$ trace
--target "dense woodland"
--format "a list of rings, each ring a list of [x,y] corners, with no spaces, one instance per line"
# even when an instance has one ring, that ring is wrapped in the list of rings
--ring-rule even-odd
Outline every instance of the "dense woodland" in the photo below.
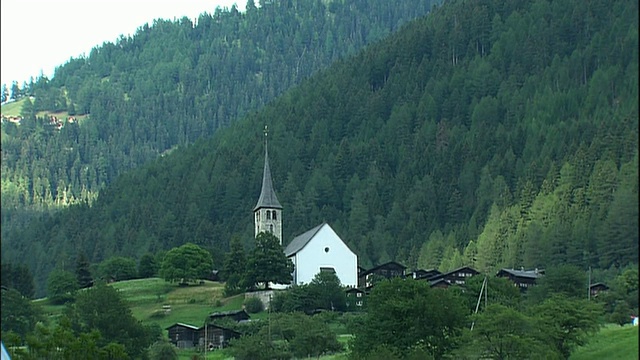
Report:
[[[248,247],[253,245],[252,209],[260,192],[264,146],[262,130],[268,124],[270,163],[276,190],[283,207],[284,241],[326,220],[357,253],[363,267],[394,259],[412,267],[449,269],[465,264],[486,272],[505,267],[543,268],[565,263],[617,273],[619,268],[638,263],[638,3],[626,1],[452,1],[353,56],[319,72],[254,113],[244,106],[245,116],[209,138],[188,135],[228,124],[222,120],[243,112],[205,100],[207,92],[189,93],[191,87],[164,79],[192,79],[193,83],[225,81],[224,92],[241,103],[259,106],[251,86],[237,90],[232,76],[192,72],[188,62],[181,67],[141,66],[98,53],[133,54],[140,60],[152,48],[143,44],[163,28],[168,30],[161,43],[198,47],[196,39],[186,41],[179,24],[159,22],[149,31],[142,29],[132,38],[96,50],[88,59],[70,62],[47,84],[64,87],[76,104],[91,104],[91,120],[40,137],[92,144],[73,156],[102,157],[103,171],[105,184],[120,169],[137,166],[152,155],[180,144],[174,151],[111,181],[93,202],[81,202],[55,214],[32,220],[27,227],[3,228],[2,261],[26,264],[35,275],[37,293],[42,294],[47,274],[55,267],[72,266],[80,250],[94,263],[119,254],[137,258],[191,242],[209,249],[218,268],[233,236],[240,236]],[[5,157],[16,163],[32,152],[51,153],[24,137],[21,126],[6,132],[14,145],[6,150],[3,132],[3,215],[5,219]],[[100,88],[89,103],[81,101],[82,86],[72,90],[72,79],[85,79],[82,69],[101,68],[113,70],[80,83]],[[135,147],[139,129],[132,124],[166,122],[168,129],[152,128],[154,148]],[[209,24],[253,24],[250,10],[244,15],[222,12]],[[157,96],[147,96],[127,74],[146,73],[147,86],[157,87]],[[252,72],[251,78],[286,82],[281,91],[294,82],[281,79],[277,68],[272,74]],[[95,133],[94,143],[77,138],[85,126]],[[55,165],[61,171],[70,171],[76,158]],[[207,23],[201,18],[196,26],[181,24],[186,29],[197,29]],[[105,144],[123,142],[122,147],[112,150]],[[109,96],[111,85],[124,89]],[[158,50],[164,56],[179,56],[170,51]],[[15,204],[29,202],[20,194]],[[115,109],[136,109],[128,115]]]
[[[257,109],[316,71],[399,28],[401,24],[427,13],[436,1],[354,1],[261,1],[257,8],[252,0],[246,4],[246,12],[217,8],[194,19],[158,20],[140,27],[134,35],[94,48],[88,56],[74,59],[57,68],[52,79],[41,77],[19,87],[16,82],[2,89],[3,98],[24,99],[22,126],[8,123],[2,127],[2,184],[3,228],[23,219],[25,214],[9,210],[27,207],[40,211],[81,201],[92,201],[100,189],[125,171],[138,166],[178,146],[212,134],[248,112]],[[60,132],[52,131],[45,113],[74,117],[82,123],[67,124]]]

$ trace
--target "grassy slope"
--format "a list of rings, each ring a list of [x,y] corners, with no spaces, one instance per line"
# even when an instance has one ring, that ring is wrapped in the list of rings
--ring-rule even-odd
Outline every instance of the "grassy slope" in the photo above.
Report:
[[[629,325],[622,327],[615,325],[610,325],[601,329],[599,333],[590,340],[586,345],[576,349],[569,359],[574,360],[598,360],[602,359],[615,360],[639,359],[639,348],[638,344],[639,336],[639,328]]]
[[[1,113],[6,116],[17,116],[21,115],[23,105],[27,98],[24,98],[19,100],[5,104],[1,105]],[[35,116],[41,117],[45,117],[49,115],[55,116],[61,119],[67,119],[69,116],[68,112],[64,111],[60,112],[46,111],[39,111]],[[87,118],[89,115],[75,115],[76,121],[81,121]]]

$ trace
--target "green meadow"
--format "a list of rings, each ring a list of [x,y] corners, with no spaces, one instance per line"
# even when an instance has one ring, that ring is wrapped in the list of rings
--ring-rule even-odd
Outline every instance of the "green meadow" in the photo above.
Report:
[[[639,327],[630,325],[621,326],[615,325],[607,325],[600,330],[588,343],[574,351],[569,360],[599,360],[603,359],[612,360],[628,360],[639,359],[639,348],[638,344],[639,338]]]

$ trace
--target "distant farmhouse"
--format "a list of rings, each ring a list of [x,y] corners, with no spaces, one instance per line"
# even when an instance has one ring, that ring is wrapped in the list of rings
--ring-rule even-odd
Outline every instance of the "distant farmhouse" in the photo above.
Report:
[[[504,268],[499,270],[496,276],[501,277],[507,278],[513,282],[515,286],[519,287],[521,292],[525,292],[531,286],[535,285],[537,279],[544,275],[544,270],[535,269],[533,270],[529,270],[519,269],[521,270],[509,269]]]
[[[343,285],[349,287],[357,287],[358,275],[357,256],[327,223],[323,223],[294,238],[286,247],[284,251],[286,255],[294,263],[293,284],[308,284],[320,272],[330,272],[335,273]],[[276,196],[270,171],[267,147],[266,134],[265,130],[265,155],[261,193],[254,209],[254,219],[255,237],[261,232],[270,232],[279,239],[281,245],[283,244],[282,231],[282,213],[283,209]]]
[[[358,287],[363,288],[371,288],[376,280],[377,279],[391,279],[397,277],[405,277],[406,266],[394,261],[392,261],[377,266],[368,270],[363,269],[358,275]]]

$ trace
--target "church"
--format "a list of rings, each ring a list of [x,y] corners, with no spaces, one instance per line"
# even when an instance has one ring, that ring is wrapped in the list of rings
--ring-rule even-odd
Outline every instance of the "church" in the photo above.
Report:
[[[294,263],[293,284],[309,284],[317,273],[326,271],[335,273],[340,280],[343,286],[356,287],[358,279],[357,256],[327,223],[323,223],[297,236],[287,244],[284,250],[285,254]],[[267,144],[267,132],[265,130],[265,157],[261,192],[254,210],[255,236],[264,231],[274,234],[283,245],[282,229],[283,215],[283,208],[277,198],[273,185],[269,164]]]

